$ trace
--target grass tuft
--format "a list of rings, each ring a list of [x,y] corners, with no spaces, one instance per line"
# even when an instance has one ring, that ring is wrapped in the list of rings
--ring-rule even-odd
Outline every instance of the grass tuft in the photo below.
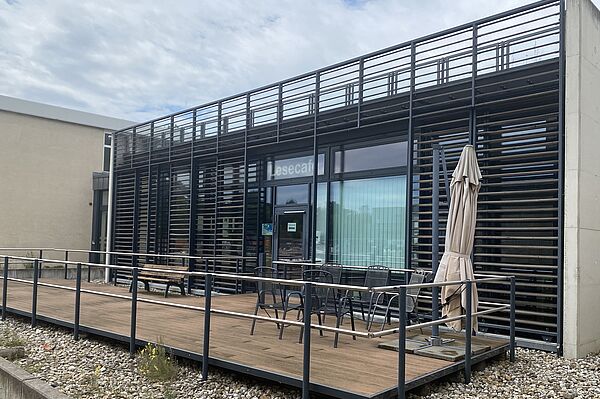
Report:
[[[144,376],[152,381],[157,382],[172,381],[176,378],[178,371],[178,366],[174,358],[168,354],[160,339],[157,344],[148,343],[145,347],[140,350],[138,358],[138,371]]]

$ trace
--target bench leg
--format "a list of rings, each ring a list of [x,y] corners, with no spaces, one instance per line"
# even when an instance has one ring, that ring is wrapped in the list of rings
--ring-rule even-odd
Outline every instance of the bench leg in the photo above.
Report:
[[[129,287],[129,293],[133,292],[132,291],[133,285],[133,281],[131,281]]]
[[[164,297],[167,298],[168,296],[169,289],[171,284],[169,283],[167,283],[166,286]]]
[[[148,281],[144,281],[144,287],[147,292],[150,292],[150,286]]]
[[[183,296],[187,295],[185,293],[185,287],[184,283],[181,283],[179,286],[180,292],[181,290],[181,295]]]

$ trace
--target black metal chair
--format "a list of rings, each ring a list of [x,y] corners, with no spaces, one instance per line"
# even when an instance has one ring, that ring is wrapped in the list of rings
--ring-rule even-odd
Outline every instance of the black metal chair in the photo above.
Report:
[[[368,266],[366,271],[363,286],[370,288],[386,286],[390,284],[391,275],[391,271],[389,267],[378,265]],[[374,293],[358,292],[358,297],[353,299],[354,304],[358,304],[361,310],[362,320],[367,322],[367,326],[369,323],[369,319],[365,317],[365,304],[367,308],[367,316],[369,316],[372,308],[374,299],[376,299]],[[387,298],[377,298],[383,301]]]
[[[283,300],[280,286],[271,282],[265,281],[257,281],[257,299],[254,314],[256,316],[261,308],[271,318],[269,311],[274,311],[275,318],[279,319],[279,312],[283,310]],[[277,273],[276,269],[269,267],[258,267],[254,269],[254,274],[256,277],[269,278],[277,278]],[[256,323],[256,319],[253,319],[251,327],[250,335],[254,334]],[[280,324],[276,322],[278,330],[281,328]]]
[[[416,320],[418,325],[419,319],[417,306],[421,289],[421,287],[410,287],[410,285],[417,285],[428,282],[432,279],[432,274],[421,270],[411,271],[408,284],[409,286],[406,291],[407,294],[405,311],[407,315],[407,324],[410,325],[412,320]],[[381,330],[383,330],[386,322],[391,325],[391,320],[392,310],[398,308],[398,293],[390,293],[380,292],[375,300],[372,309],[367,330],[371,331],[377,311],[382,311],[382,317]],[[386,297],[385,301],[381,300]]]
[[[331,301],[326,304],[325,314],[334,314],[336,317],[336,328],[339,328],[343,321],[344,315],[349,315],[351,322],[352,331],[355,331],[355,327],[352,298],[349,292],[345,290],[334,289],[334,294],[331,298],[327,298]],[[326,263],[320,268],[323,270],[331,274],[333,279],[333,284],[341,284],[343,273],[343,265],[331,263]],[[337,348],[339,340],[339,333],[336,331],[334,341],[334,347]],[[353,339],[356,340],[356,336],[353,335]],[[325,321],[325,315],[323,319]]]
[[[333,288],[329,287],[314,286],[311,294],[312,304],[310,312],[317,315],[319,325],[323,325],[323,317],[327,310],[327,304],[330,300],[330,296],[334,295]],[[304,284],[300,291],[294,291],[288,292],[283,304],[283,319],[287,319],[287,313],[292,310],[298,310],[297,320],[301,320],[301,316],[304,312],[304,303],[306,296]],[[318,269],[310,269],[303,272],[303,281],[317,282],[333,284],[333,278],[331,273]],[[284,327],[280,329],[279,338],[282,339],[285,326],[281,326]],[[298,298],[298,303],[291,303],[290,299],[294,297]],[[303,327],[301,327],[299,342],[302,342]],[[320,336],[323,336],[323,331],[319,330]]]

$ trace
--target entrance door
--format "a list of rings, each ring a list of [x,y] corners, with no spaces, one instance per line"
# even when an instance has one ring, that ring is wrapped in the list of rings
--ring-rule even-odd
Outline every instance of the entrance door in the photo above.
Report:
[[[274,228],[275,244],[274,259],[278,260],[307,259],[308,255],[308,222],[308,207],[286,207],[275,209],[275,223]]]

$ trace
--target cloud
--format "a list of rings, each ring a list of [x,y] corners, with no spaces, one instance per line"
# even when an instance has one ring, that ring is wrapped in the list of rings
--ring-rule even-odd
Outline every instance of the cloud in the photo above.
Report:
[[[524,0],[507,0],[500,2],[485,0],[428,0],[424,1],[370,0],[311,0],[203,1],[187,0],[172,2],[77,1],[57,0],[8,1],[0,2],[0,68],[3,77],[0,81],[0,93],[107,115],[141,121],[230,95],[450,27],[525,4]]]

